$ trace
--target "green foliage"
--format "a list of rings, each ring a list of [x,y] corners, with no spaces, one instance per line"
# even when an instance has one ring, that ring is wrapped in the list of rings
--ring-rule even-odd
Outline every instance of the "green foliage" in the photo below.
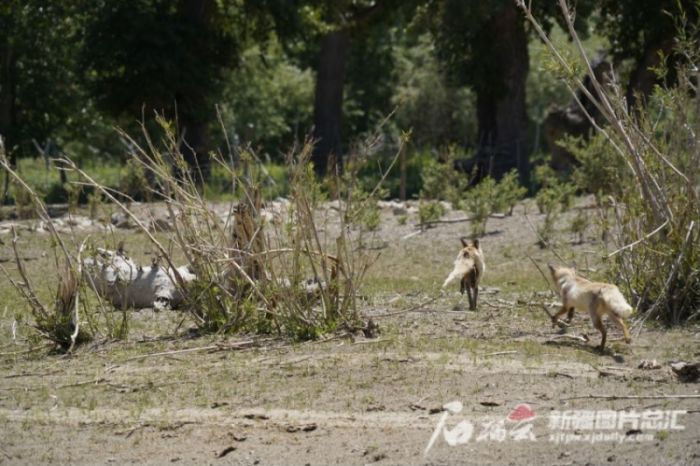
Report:
[[[120,175],[120,179],[118,187],[120,192],[126,194],[132,199],[137,201],[152,200],[153,193],[149,190],[150,184],[146,176],[146,172],[144,166],[137,159],[132,157],[125,162]]]
[[[240,141],[243,145],[249,143],[258,152],[268,154],[274,160],[281,161],[283,148],[289,147],[296,141],[303,139],[307,130],[311,125],[313,110],[313,77],[309,69],[302,69],[292,63],[284,56],[279,43],[274,39],[266,44],[252,46],[243,52],[239,66],[229,76],[223,96],[224,102],[221,106],[221,113],[225,127],[230,129],[232,142]]]
[[[540,212],[549,215],[555,214],[556,209],[564,211],[568,210],[572,205],[576,191],[576,187],[559,176],[547,163],[536,167],[534,171],[534,180],[541,187],[536,196],[536,202]]]
[[[568,137],[558,143],[573,155],[579,164],[572,174],[572,180],[579,190],[595,195],[596,200],[600,205],[603,195],[611,195],[617,198],[621,194],[623,180],[629,176],[624,159],[613,149],[605,136],[601,133],[597,133],[587,140],[577,137]]]
[[[660,187],[666,200],[660,209],[644,199],[640,192],[639,183],[629,170],[620,172],[620,185],[616,187],[619,198],[611,197],[614,226],[611,231],[616,234],[616,246],[620,247],[641,240],[640,244],[615,255],[611,276],[628,284],[628,291],[643,312],[649,316],[671,324],[681,323],[696,315],[700,302],[700,251],[697,247],[699,235],[700,204],[696,187],[700,185],[700,148],[694,135],[699,131],[698,98],[692,90],[696,72],[693,64],[677,69],[680,75],[677,87],[657,88],[647,110],[639,119],[640,131],[648,137],[657,150],[652,149],[645,141],[637,141],[647,169],[660,183]],[[696,44],[685,52],[696,61],[700,55]],[[669,209],[666,219],[667,226],[658,230],[664,220],[663,208]],[[656,150],[667,160],[662,160]]]
[[[88,205],[89,217],[94,220],[97,220],[100,216],[100,209],[102,205],[102,194],[98,192],[94,192],[88,195]]]
[[[132,117],[141,115],[145,105],[149,114],[154,110],[174,110],[175,104],[181,116],[200,116],[212,113],[210,108],[222,87],[222,71],[231,66],[238,51],[238,41],[232,32],[236,11],[222,8],[215,2],[205,11],[195,12],[188,10],[188,2],[173,3],[161,0],[137,0],[126,2],[96,2],[86,5],[88,14],[84,46],[80,51],[80,65],[86,72],[89,88],[101,107],[113,115],[127,114]]]
[[[526,196],[527,189],[520,184],[518,171],[514,169],[509,172],[498,182],[493,203],[493,211],[504,213],[511,215],[516,204]]]
[[[79,138],[91,133],[93,109],[84,89],[79,84],[79,75],[76,64],[76,51],[81,46],[80,33],[82,14],[80,2],[71,0],[59,2],[40,0],[5,0],[0,7],[0,98],[0,133],[6,139],[5,144],[8,155],[26,156],[36,154],[33,139],[42,145],[47,138]]]
[[[471,225],[472,237],[476,238],[484,235],[486,231],[486,224],[489,217],[494,211],[495,202],[498,202],[498,191],[496,181],[490,177],[486,177],[475,186],[468,191],[463,201],[462,208],[471,216]]]
[[[502,59],[506,55],[505,50],[522,44],[513,44],[513,38],[503,38],[495,41],[491,31],[496,21],[507,21],[511,14],[520,15],[513,3],[502,0],[487,0],[480,2],[464,2],[460,0],[443,0],[429,3],[425,11],[425,20],[430,26],[436,41],[438,55],[452,77],[460,82],[468,84],[478,93],[493,95],[499,95],[507,85],[503,70],[505,65]],[[556,2],[533,2],[531,6],[535,17],[542,21],[546,30],[552,30],[553,19],[560,17]],[[586,31],[588,19],[595,5],[595,1],[578,1],[576,6],[575,25],[578,30]],[[518,32],[508,31],[516,36]]]
[[[442,200],[446,200],[456,206],[461,198],[469,183],[469,178],[465,173],[458,171],[455,167],[455,161],[464,158],[464,154],[456,145],[452,145],[439,155],[441,160],[430,159],[423,165],[421,175],[422,185],[420,193],[421,199]]]
[[[436,200],[432,200],[424,201],[422,200],[419,204],[418,212],[419,222],[420,224],[424,224],[435,221],[439,220],[445,213],[445,209],[441,202]]]
[[[582,244],[584,241],[584,234],[589,224],[590,220],[589,218],[583,210],[579,210],[576,216],[571,220],[570,229],[571,233],[576,236],[576,240],[578,244]]]
[[[535,200],[540,213],[545,215],[542,224],[538,225],[537,230],[540,237],[540,246],[545,247],[553,240],[555,232],[555,225],[562,212],[568,210],[572,205],[576,190],[574,185],[562,179],[547,163],[535,167],[534,176],[535,182],[541,187],[535,196]]]
[[[476,139],[476,120],[474,114],[475,101],[473,92],[468,87],[456,87],[448,81],[435,56],[435,47],[431,34],[422,34],[413,41],[407,40],[398,44],[394,52],[398,78],[392,97],[392,104],[397,107],[393,123],[401,129],[412,129],[412,144],[418,148],[435,147]]]
[[[22,219],[26,219],[33,218],[35,214],[31,196],[28,192],[15,181],[13,181],[11,190],[13,198],[15,202],[17,218]]]
[[[511,214],[515,204],[525,196],[526,189],[520,185],[516,169],[507,173],[498,183],[491,177],[484,178],[475,186],[469,189],[459,205],[464,210],[468,213],[471,218],[472,237],[482,237],[486,232],[486,224],[489,217],[495,212]]]

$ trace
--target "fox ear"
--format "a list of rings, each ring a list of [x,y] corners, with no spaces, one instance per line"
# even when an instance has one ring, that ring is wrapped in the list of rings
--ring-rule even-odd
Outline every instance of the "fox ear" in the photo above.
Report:
[[[555,267],[553,265],[549,264],[547,264],[549,269],[552,274],[556,273],[555,272]]]
[[[463,247],[467,247],[468,245],[467,239],[465,237],[461,237],[460,239],[461,243],[463,246]]]
[[[480,246],[480,244],[479,239],[474,239],[472,242],[473,246],[478,249]]]

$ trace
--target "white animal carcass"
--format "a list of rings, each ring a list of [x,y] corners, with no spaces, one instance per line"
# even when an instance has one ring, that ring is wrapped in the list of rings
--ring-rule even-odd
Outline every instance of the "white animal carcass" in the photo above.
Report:
[[[177,308],[184,300],[182,287],[178,286],[173,270],[162,267],[157,263],[151,266],[142,267],[138,265],[121,251],[111,251],[97,247],[97,253],[94,258],[85,258],[83,272],[87,283],[101,297],[107,300],[119,309],[134,308],[153,308],[158,310]],[[186,266],[176,268],[184,283],[189,283],[196,278]]]

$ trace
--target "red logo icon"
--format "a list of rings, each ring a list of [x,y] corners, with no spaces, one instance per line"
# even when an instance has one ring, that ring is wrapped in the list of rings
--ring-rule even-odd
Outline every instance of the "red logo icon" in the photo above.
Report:
[[[529,405],[525,403],[521,403],[516,406],[507,417],[507,420],[515,422],[519,422],[534,419],[536,415],[533,409]]]

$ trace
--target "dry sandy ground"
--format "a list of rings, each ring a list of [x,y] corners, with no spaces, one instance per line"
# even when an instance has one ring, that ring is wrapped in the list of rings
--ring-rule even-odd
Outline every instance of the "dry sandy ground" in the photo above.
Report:
[[[542,263],[554,257],[536,246],[536,239],[521,205],[513,217],[491,220],[482,243],[488,261],[478,312],[466,312],[466,300],[455,292],[436,294],[458,248],[457,238],[468,233],[467,223],[444,224],[407,238],[415,230],[412,217],[402,226],[390,209],[384,211],[381,229],[374,240],[383,252],[368,281],[364,308],[381,326],[378,338],[328,336],[323,341],[294,344],[271,339],[242,344],[251,337],[203,337],[185,334],[179,312],[135,311],[128,341],[100,339],[68,358],[49,353],[34,341],[10,338],[16,302],[0,303],[0,464],[533,464],[700,464],[700,385],[679,381],[668,365],[675,360],[697,361],[700,356],[700,328],[669,329],[649,324],[634,327],[632,346],[623,344],[617,329],[611,329],[612,343],[604,355],[594,349],[599,337],[585,317],[578,314],[566,335],[551,327],[537,303],[554,300],[526,253]],[[597,273],[601,248],[590,230],[585,244],[571,246],[568,233],[561,232],[558,250],[593,275]],[[141,236],[123,233],[135,256],[149,251]],[[50,259],[38,258],[34,272],[38,277]],[[639,369],[640,362],[656,360],[658,369]],[[530,206],[528,220],[536,225],[541,219]],[[37,240],[28,232],[22,238],[27,247]],[[9,255],[8,246],[2,246],[2,257]],[[590,337],[589,343],[575,338],[583,335]],[[611,418],[615,425],[602,430]],[[451,211],[450,219],[463,214]]]

